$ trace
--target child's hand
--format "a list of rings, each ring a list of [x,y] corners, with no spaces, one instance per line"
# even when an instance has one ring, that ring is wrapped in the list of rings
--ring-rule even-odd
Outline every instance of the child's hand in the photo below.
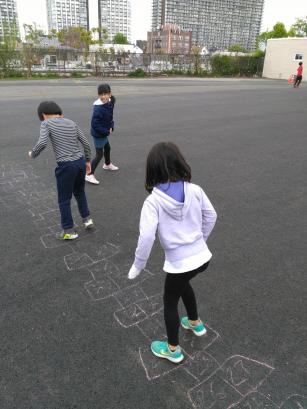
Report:
[[[132,266],[129,271],[128,275],[128,279],[133,279],[135,278],[140,274],[141,270],[137,268],[133,265]]]
[[[91,164],[88,160],[88,162],[86,162],[86,173],[88,176],[91,172]]]
[[[33,158],[32,153],[32,151],[30,151],[29,150],[28,155],[31,159]]]
[[[110,128],[109,132],[110,130],[110,135],[113,131],[113,128]]]

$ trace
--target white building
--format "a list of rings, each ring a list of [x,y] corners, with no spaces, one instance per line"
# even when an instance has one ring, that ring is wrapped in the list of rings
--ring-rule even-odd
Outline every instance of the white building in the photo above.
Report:
[[[307,38],[290,38],[268,39],[263,71],[263,77],[275,79],[288,79],[291,74],[296,74],[298,65],[300,61],[307,60]]]
[[[2,37],[4,33],[4,29],[8,29],[13,25],[11,24],[16,24],[17,31],[19,31],[18,18],[17,11],[16,0],[0,0],[0,38]]]
[[[114,50],[115,55],[116,54],[120,53],[139,54],[143,54],[143,50],[139,47],[135,45],[131,44],[105,44],[101,45],[90,45],[90,52],[94,52],[102,50],[107,50],[108,52],[112,52],[109,50]]]
[[[64,28],[73,27],[84,27],[85,29],[89,29],[89,11],[88,0],[46,0],[47,12],[48,28],[50,32],[53,28],[54,30],[59,31]]]
[[[113,38],[117,33],[121,33],[126,36],[129,42],[131,41],[131,4],[130,0],[98,0],[98,10],[99,28],[106,28],[109,42],[112,42]]]

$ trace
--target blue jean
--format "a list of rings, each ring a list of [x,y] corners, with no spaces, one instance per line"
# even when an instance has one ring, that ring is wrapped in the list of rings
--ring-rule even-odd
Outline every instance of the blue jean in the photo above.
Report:
[[[84,157],[74,161],[72,161],[59,163],[55,170],[55,174],[57,182],[58,197],[58,201],[61,217],[61,224],[63,229],[66,230],[73,228],[74,225],[71,210],[71,204],[72,194],[75,197],[81,217],[84,218],[88,217],[90,213],[88,208],[87,201],[84,189],[85,187],[85,180],[86,170]]]

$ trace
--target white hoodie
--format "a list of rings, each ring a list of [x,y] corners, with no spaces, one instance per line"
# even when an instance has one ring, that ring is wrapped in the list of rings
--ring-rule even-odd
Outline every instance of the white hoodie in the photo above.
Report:
[[[199,267],[211,259],[212,255],[206,243],[206,241],[215,224],[217,216],[213,206],[201,187],[192,183],[184,182],[184,194],[185,198],[183,203],[178,202],[158,189],[154,188],[152,194],[149,195],[145,201],[142,208],[140,222],[140,232],[135,257],[134,266],[139,269],[145,268],[148,259],[154,242],[157,229],[162,248],[164,249],[165,255],[164,271],[171,273],[181,273],[191,271]]]

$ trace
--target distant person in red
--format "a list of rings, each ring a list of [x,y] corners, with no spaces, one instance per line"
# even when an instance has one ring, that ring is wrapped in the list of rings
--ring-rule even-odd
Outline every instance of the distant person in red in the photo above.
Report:
[[[298,88],[302,80],[303,67],[303,63],[301,62],[299,62],[299,65],[297,69],[297,74],[296,79],[294,83],[294,88]]]

